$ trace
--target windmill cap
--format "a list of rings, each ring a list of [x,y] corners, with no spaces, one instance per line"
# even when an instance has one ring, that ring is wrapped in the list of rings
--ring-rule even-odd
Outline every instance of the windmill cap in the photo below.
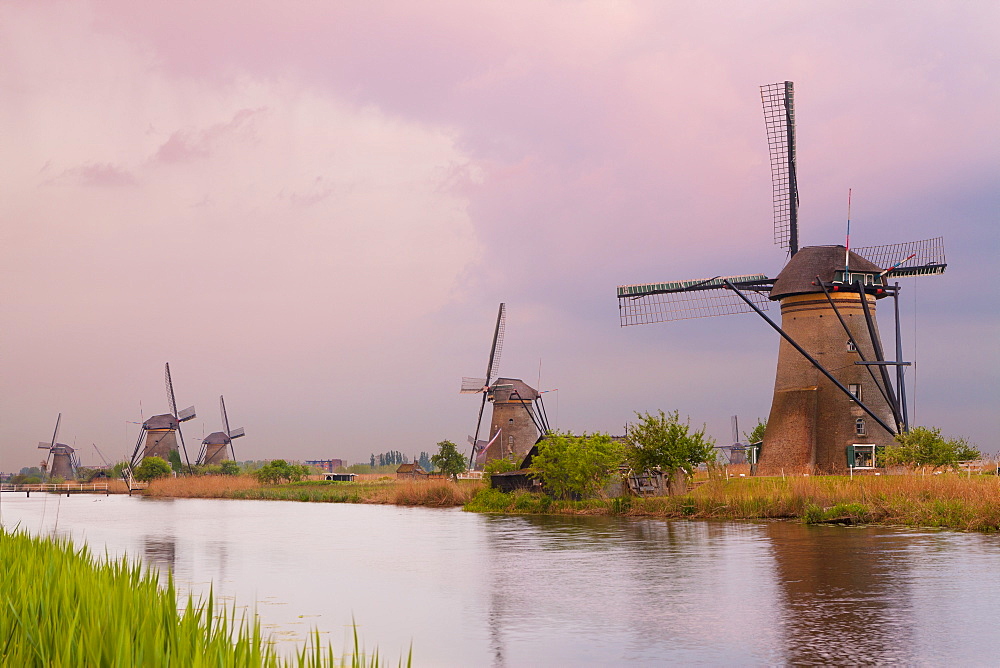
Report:
[[[165,414],[161,415],[155,415],[148,419],[143,424],[144,429],[177,429],[178,425],[177,419],[172,414]]]
[[[222,431],[210,433],[202,442],[204,445],[222,445],[230,443],[230,438]]]
[[[770,300],[778,300],[792,295],[824,292],[823,288],[815,283],[817,275],[824,283],[833,281],[836,270],[844,270],[845,252],[846,248],[840,244],[832,246],[811,246],[800,249],[789,261],[778,275],[769,295]],[[850,256],[850,269],[853,271],[878,273],[882,271],[878,266],[851,251]]]
[[[509,390],[512,394],[516,392],[520,399],[526,401],[533,401],[539,397],[538,391],[528,385],[523,381],[519,379],[509,378],[499,378],[493,383],[492,389],[499,385],[506,386],[503,390]]]

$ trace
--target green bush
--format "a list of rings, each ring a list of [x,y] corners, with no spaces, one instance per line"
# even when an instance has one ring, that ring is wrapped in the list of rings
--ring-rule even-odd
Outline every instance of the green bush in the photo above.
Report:
[[[981,452],[962,438],[948,440],[944,438],[938,428],[917,427],[906,433],[896,435],[897,444],[886,447],[883,454],[883,462],[889,465],[898,464],[913,466],[930,466],[934,469],[945,467],[958,468],[958,462],[979,459]]]
[[[558,498],[588,498],[596,495],[605,487],[624,460],[624,450],[622,445],[612,440],[610,436],[602,433],[579,436],[567,432],[550,434],[538,444],[538,453],[532,460],[531,473],[541,479],[545,489]]]
[[[134,476],[136,480],[143,482],[148,482],[155,479],[170,476],[172,472],[170,464],[160,457],[152,456],[144,458],[141,464],[135,469]]]
[[[301,480],[302,476],[307,473],[308,468],[300,465],[291,464],[281,458],[268,462],[252,474],[261,482],[267,484],[277,484],[283,482],[292,482]]]

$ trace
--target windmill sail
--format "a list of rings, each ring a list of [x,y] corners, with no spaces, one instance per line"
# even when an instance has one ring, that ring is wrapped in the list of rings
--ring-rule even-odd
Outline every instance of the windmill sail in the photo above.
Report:
[[[618,293],[621,326],[657,323],[677,320],[752,312],[752,308],[725,286],[724,281],[728,281],[741,290],[747,290],[747,297],[762,310],[766,310],[769,303],[766,292],[772,282],[766,275],[758,274],[659,283],[618,286]]]
[[[889,277],[897,277],[942,274],[947,266],[945,256],[943,237],[937,237],[919,241],[857,248],[852,251],[878,266],[891,271],[887,272]]]
[[[774,213],[774,243],[789,251],[793,256],[798,250],[798,239],[797,214],[799,199],[797,187],[793,84],[789,81],[761,86],[761,95],[764,111],[771,166]]]

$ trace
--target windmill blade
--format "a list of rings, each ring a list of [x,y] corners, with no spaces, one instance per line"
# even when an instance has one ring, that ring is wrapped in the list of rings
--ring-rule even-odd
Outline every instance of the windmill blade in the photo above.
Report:
[[[463,377],[460,394],[478,394],[484,391],[488,384],[486,378],[479,378]]]
[[[176,418],[178,417],[177,409],[173,386],[170,372],[169,363],[165,363],[165,381],[167,396],[171,414]]]
[[[178,422],[183,422],[188,421],[196,417],[195,406],[191,406],[185,409],[184,409],[178,413],[177,418]]]
[[[499,307],[496,325],[487,368],[487,384],[498,375],[500,355],[502,351],[502,347],[505,327],[505,318],[506,314],[505,303],[501,303]]]
[[[888,277],[898,277],[942,274],[947,266],[945,256],[943,236],[919,241],[866,247],[852,249],[855,253],[877,265],[886,269]]]
[[[774,215],[774,243],[789,251],[793,256],[798,250],[797,210],[799,203],[797,186],[793,83],[787,81],[761,86],[761,91],[771,166]]]
[[[49,442],[40,442],[42,441],[38,442],[37,449],[45,449],[50,450],[53,446],[53,444]]]
[[[230,433],[230,429],[223,395],[220,395],[220,408],[223,425],[225,433],[228,437],[232,438]]]
[[[242,427],[231,430],[229,436],[231,440],[241,437],[245,436],[245,429]]]
[[[57,421],[54,430],[51,442],[50,447],[54,447],[57,441],[61,420],[61,411],[57,417]]]
[[[747,291],[751,301],[764,311],[768,308],[769,300],[765,291],[774,282],[765,275],[758,274],[727,277],[721,277],[660,283],[618,286],[618,295],[621,326],[657,323],[677,320],[752,312],[752,308],[727,288],[724,282],[727,280],[739,289]]]

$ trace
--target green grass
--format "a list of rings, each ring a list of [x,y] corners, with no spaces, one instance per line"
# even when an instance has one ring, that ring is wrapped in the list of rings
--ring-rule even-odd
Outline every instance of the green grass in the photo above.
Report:
[[[262,633],[256,615],[240,615],[215,601],[211,592],[206,601],[189,598],[180,610],[171,576],[162,584],[157,573],[129,560],[96,560],[85,547],[77,549],[69,541],[34,537],[21,532],[10,533],[0,528],[0,658],[5,666],[149,666],[379,666],[379,655],[367,656],[359,648],[356,633],[354,655],[338,657],[330,646],[321,644],[318,632],[290,658],[279,656]]]

